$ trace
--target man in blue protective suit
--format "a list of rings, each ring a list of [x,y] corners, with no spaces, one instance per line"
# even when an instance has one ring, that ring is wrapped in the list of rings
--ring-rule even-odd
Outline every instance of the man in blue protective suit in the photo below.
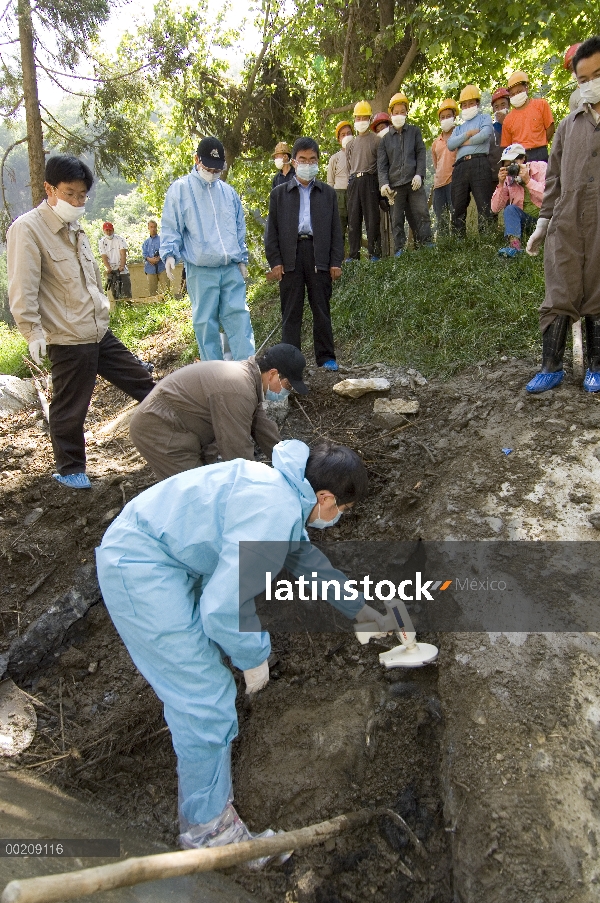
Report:
[[[192,307],[192,321],[202,360],[223,360],[223,354],[219,331],[219,322],[227,337],[234,360],[246,360],[255,353],[254,337],[246,297],[245,279],[247,275],[248,252],[245,241],[246,229],[240,198],[232,187],[220,179],[226,163],[223,144],[214,137],[206,137],[198,145],[194,167],[190,173],[174,182],[167,191],[161,222],[160,258],[164,260],[168,279],[172,281],[176,263],[184,260],[187,288]]]
[[[107,531],[96,553],[99,579],[105,604],[136,665],[164,703],[164,711],[178,759],[180,840],[183,847],[215,846],[249,839],[251,835],[232,805],[231,743],[237,734],[236,687],[231,671],[223,661],[224,654],[244,673],[248,695],[262,689],[269,680],[269,633],[240,631],[240,615],[239,542],[250,541],[269,542],[270,556],[281,556],[271,569],[275,575],[284,565],[297,576],[313,572],[317,560],[319,579],[345,581],[344,575],[333,569],[325,557],[309,544],[305,525],[321,528],[333,525],[345,510],[367,495],[367,473],[359,456],[348,448],[325,441],[310,448],[296,439],[277,443],[272,455],[273,467],[241,459],[180,473],[150,488],[129,503]],[[348,617],[383,624],[382,616],[359,597],[354,601],[335,600],[331,603]],[[306,546],[305,565],[297,549]]]

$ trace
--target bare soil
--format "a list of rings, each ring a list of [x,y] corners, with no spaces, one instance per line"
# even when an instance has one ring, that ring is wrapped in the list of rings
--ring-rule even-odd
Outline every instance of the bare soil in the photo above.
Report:
[[[389,806],[403,816],[427,847],[428,859],[420,861],[405,834],[382,819],[370,827],[293,856],[285,866],[270,866],[260,873],[238,868],[231,876],[266,903],[361,903],[365,900],[411,903],[452,903],[452,827],[444,810],[445,708],[438,694],[438,664],[414,671],[383,672],[376,656],[386,645],[359,646],[351,637],[275,635],[271,638],[276,661],[268,688],[251,704],[239,689],[240,736],[234,745],[234,782],[237,809],[253,830],[298,827],[365,806]],[[600,441],[600,398],[585,395],[570,379],[549,397],[527,398],[522,388],[535,368],[532,361],[504,360],[466,370],[452,379],[419,385],[418,375],[381,366],[348,368],[339,375],[311,370],[309,396],[293,402],[281,434],[311,442],[321,435],[349,444],[362,454],[371,477],[371,496],[327,534],[328,539],[391,539],[598,538],[588,516],[600,507],[597,448]],[[30,769],[71,792],[121,816],[153,837],[175,845],[177,832],[175,759],[157,698],[135,668],[101,603],[70,631],[62,654],[22,686],[37,698],[38,731],[32,746],[9,766]],[[128,500],[155,482],[152,472],[120,431],[102,436],[101,429],[130,403],[118,390],[99,379],[87,422],[91,492],[69,492],[52,480],[53,460],[49,437],[38,412],[28,412],[0,421],[0,548],[3,578],[0,594],[0,652],[73,583],[77,569],[90,562],[106,528]],[[389,397],[417,398],[421,409],[393,428],[373,417],[374,394],[347,401],[330,391],[341,376],[386,376],[393,382]],[[159,338],[147,343],[160,377],[173,367],[177,351]],[[569,499],[552,470],[570,468]],[[405,877],[397,867],[400,859],[413,871],[416,881]],[[473,818],[468,829],[476,837],[483,821]],[[37,507],[43,511],[28,527],[24,519]]]

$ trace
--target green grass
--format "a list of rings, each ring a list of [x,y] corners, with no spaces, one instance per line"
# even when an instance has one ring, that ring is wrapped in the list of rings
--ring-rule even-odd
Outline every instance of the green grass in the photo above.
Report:
[[[537,310],[544,296],[543,260],[522,255],[512,261],[499,258],[497,252],[503,241],[498,232],[492,231],[482,236],[469,236],[465,240],[441,239],[436,248],[407,252],[400,258],[371,263],[364,261],[344,265],[342,278],[335,284],[332,302],[332,317],[336,344],[341,362],[372,363],[378,361],[417,368],[427,376],[450,374],[466,365],[503,356],[539,355],[540,341]],[[111,316],[111,329],[134,352],[142,339],[167,327],[175,333],[184,345],[179,363],[188,363],[198,355],[191,322],[188,298],[149,305],[121,304]],[[261,279],[249,287],[248,297],[257,349],[275,328],[268,345],[279,341],[281,316],[278,287]],[[19,373],[21,355],[27,346],[17,333],[0,323],[0,373]],[[311,316],[306,303],[303,344],[307,352],[311,346]]]
[[[27,367],[23,364],[22,357],[24,354],[28,354],[28,345],[17,330],[8,326],[5,322],[0,321],[0,374],[17,375],[21,377],[26,377],[31,375]]]

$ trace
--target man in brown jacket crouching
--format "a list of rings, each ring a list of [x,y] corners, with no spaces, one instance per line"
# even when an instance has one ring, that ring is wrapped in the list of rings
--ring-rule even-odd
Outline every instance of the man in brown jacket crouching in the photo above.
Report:
[[[292,389],[303,395],[309,392],[301,377],[306,363],[303,355],[294,345],[278,344],[259,356],[243,361],[203,361],[186,366],[166,376],[135,411],[130,422],[130,436],[133,443],[161,480],[181,472],[214,462],[218,453],[223,461],[239,458],[254,460],[254,440],[269,458],[273,448],[281,439],[276,424],[267,417],[262,402],[265,397],[269,400],[283,400]]]

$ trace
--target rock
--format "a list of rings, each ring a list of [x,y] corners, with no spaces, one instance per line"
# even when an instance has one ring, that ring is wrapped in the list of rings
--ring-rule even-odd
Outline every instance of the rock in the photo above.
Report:
[[[589,513],[588,520],[592,527],[600,531],[600,511]]]
[[[333,386],[333,391],[337,394],[343,397],[356,398],[360,397],[370,392],[386,391],[390,389],[390,384],[388,380],[384,378],[373,378],[369,379],[346,379]]]
[[[281,429],[289,413],[289,401],[287,397],[281,401],[265,401],[264,404],[265,410],[270,419],[274,420],[279,428]]]
[[[563,432],[567,430],[568,424],[564,421],[556,419],[545,419],[542,423],[545,429],[551,432]]]
[[[419,408],[419,403],[417,399],[376,399],[374,405],[374,414],[396,415],[409,414],[414,414],[418,412]]]
[[[112,509],[111,509],[103,516],[102,521],[103,523],[107,523],[112,521],[120,512],[121,508],[117,507]]]
[[[12,414],[23,410],[34,405],[39,406],[39,401],[38,394],[32,379],[21,379],[15,376],[5,375],[0,375],[0,418],[6,417]]]
[[[44,512],[43,508],[35,508],[28,513],[25,517],[23,522],[25,526],[30,526],[40,519]]]
[[[600,460],[600,446],[593,451],[593,455],[599,460]]]
[[[585,490],[578,489],[574,489],[569,492],[569,500],[574,504],[580,505],[585,504],[591,504],[593,501],[593,496],[589,491]]]
[[[17,687],[10,678],[0,682],[0,756],[12,757],[20,754],[30,745],[35,735],[37,724],[37,718],[34,708],[26,694]]]

